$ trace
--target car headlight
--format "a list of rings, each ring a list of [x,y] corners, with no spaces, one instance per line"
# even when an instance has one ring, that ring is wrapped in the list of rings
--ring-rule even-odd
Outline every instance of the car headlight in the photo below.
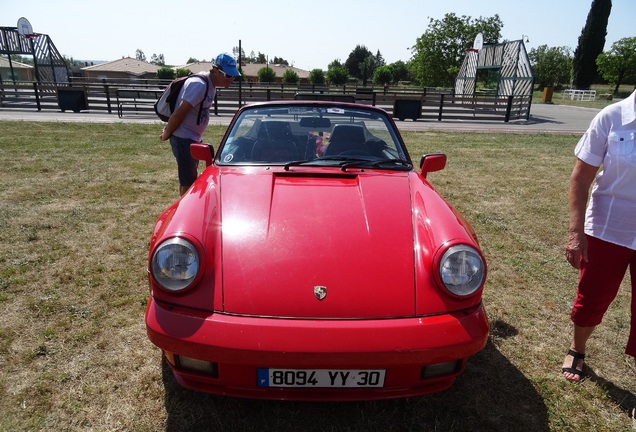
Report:
[[[460,244],[452,246],[444,253],[439,263],[439,276],[442,283],[446,289],[456,296],[467,296],[476,292],[482,285],[485,279],[485,264],[480,254],[473,248],[467,245]]]
[[[200,265],[200,260],[199,255],[195,247],[189,241],[179,237],[175,237],[167,240],[158,246],[153,254],[151,262],[151,269],[152,275],[157,283],[163,288],[169,291],[174,292],[180,291],[189,287],[194,281],[199,273]]]

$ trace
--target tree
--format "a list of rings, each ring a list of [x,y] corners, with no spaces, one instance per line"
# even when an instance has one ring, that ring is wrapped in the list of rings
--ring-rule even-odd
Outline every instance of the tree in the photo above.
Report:
[[[268,63],[266,55],[260,52],[259,52],[257,57],[255,57],[254,63],[256,63],[263,64]]]
[[[347,70],[349,75],[360,79],[364,79],[365,73],[368,73],[368,71],[364,71],[363,68],[373,63],[375,58],[371,52],[363,45],[357,45],[352,51],[346,61],[344,65]],[[370,57],[372,60],[368,60]]]
[[[141,49],[137,49],[135,55],[135,59],[141,61],[146,61],[146,57],[144,53]]]
[[[569,83],[571,73],[572,57],[568,47],[549,47],[546,45],[542,45],[537,48],[530,51],[528,55],[532,64],[536,83],[538,84],[540,88],[554,86]]]
[[[310,83],[312,84],[321,85],[325,84],[326,80],[324,71],[321,69],[316,68],[318,69],[313,69],[310,73],[308,78]]]
[[[266,67],[262,67],[257,73],[258,78],[259,82],[271,83],[276,81],[276,76],[275,72],[272,68]]]
[[[72,66],[83,66],[85,65],[83,61],[77,60],[76,60],[71,57],[70,58],[65,55],[62,55],[63,58],[67,65]],[[23,58],[20,56],[15,55],[11,55],[11,59],[17,61],[24,63],[29,64],[34,64],[33,60],[29,63],[27,59]]]
[[[363,86],[367,86],[368,78],[372,76],[375,71],[376,67],[376,62],[375,57],[371,55],[365,58],[359,66],[361,76],[358,78],[362,78]]]
[[[273,64],[279,65],[284,65],[289,66],[289,62],[281,57],[277,57],[275,56],[273,60]]]
[[[240,47],[236,46],[232,48],[232,52],[233,56],[237,59],[241,58],[241,60],[245,60],[245,57],[246,59],[244,48],[243,50],[242,46],[239,53],[239,48]]]
[[[347,68],[341,64],[339,60],[335,60],[328,65],[328,70],[326,76],[327,82],[332,85],[345,85],[349,78],[349,74]]]
[[[189,64],[201,62],[198,59],[191,57],[187,60],[186,64]]]
[[[165,66],[165,62],[163,53],[158,55],[153,53],[150,63],[153,64],[161,66]]]
[[[611,10],[611,0],[593,0],[585,25],[578,40],[578,45],[574,53],[572,81],[574,86],[579,89],[587,89],[598,77],[596,59],[602,52],[604,47],[608,21]]]
[[[378,50],[374,58],[375,62],[375,68],[377,68],[385,65],[386,63],[380,51]]]
[[[500,32],[503,25],[498,14],[492,17],[475,19],[465,16],[459,17],[452,13],[447,13],[442,20],[430,19],[428,29],[417,41],[413,49],[414,56],[411,62],[411,66],[416,78],[422,86],[435,86],[452,87],[466,54],[465,49],[471,47],[477,34],[482,32],[484,43],[497,43],[501,37]]]
[[[393,82],[406,81],[410,81],[410,73],[406,63],[402,61],[397,61],[389,65],[392,72]]]
[[[256,63],[256,56],[253,50],[250,52],[250,56],[244,60],[248,63]]]
[[[620,86],[622,83],[636,84],[636,37],[621,39],[613,44],[610,51],[601,53],[597,58],[596,62],[599,71],[604,79],[615,85],[614,94],[617,94]]]
[[[190,69],[186,68],[179,68],[177,69],[175,74],[177,78],[190,75],[192,73]]]
[[[373,80],[374,84],[378,85],[382,85],[392,83],[395,81],[392,72],[392,67],[384,65],[379,67],[374,71]]]
[[[298,74],[292,69],[286,69],[285,73],[283,74],[282,81],[285,83],[292,84],[296,84],[298,83],[300,79]]]

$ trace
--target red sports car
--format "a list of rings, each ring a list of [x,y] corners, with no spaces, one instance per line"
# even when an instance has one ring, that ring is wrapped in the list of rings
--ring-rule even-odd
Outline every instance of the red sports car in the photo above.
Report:
[[[207,166],[188,192],[160,216],[151,235],[148,266],[150,297],[145,317],[149,339],[162,350],[180,384],[194,390],[239,397],[302,400],[359,400],[404,397],[445,390],[464,369],[469,358],[485,346],[489,327],[481,296],[486,277],[486,264],[474,232],[466,220],[437,193],[427,179],[427,173],[443,169],[447,160],[444,154],[425,155],[416,170],[394,122],[385,111],[371,106],[327,101],[297,101],[254,104],[238,110],[216,152],[206,144],[192,144],[191,154]]]

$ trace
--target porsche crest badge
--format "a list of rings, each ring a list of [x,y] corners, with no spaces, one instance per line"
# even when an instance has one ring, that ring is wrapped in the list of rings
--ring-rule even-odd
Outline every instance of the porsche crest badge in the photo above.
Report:
[[[318,300],[322,300],[326,297],[327,293],[327,287],[323,286],[314,286],[313,291],[315,296]]]

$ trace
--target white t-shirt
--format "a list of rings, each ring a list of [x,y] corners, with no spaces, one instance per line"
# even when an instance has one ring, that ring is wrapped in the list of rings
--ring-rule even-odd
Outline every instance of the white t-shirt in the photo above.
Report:
[[[209,122],[210,110],[214,100],[216,90],[210,79],[208,74],[197,74],[197,76],[203,78],[190,78],[186,80],[180,92],[176,105],[177,107],[184,99],[194,107],[188,113],[182,122],[173,133],[176,137],[191,139],[196,142],[201,142],[203,134]],[[197,124],[199,116],[199,110],[202,110],[201,122]],[[204,80],[208,81],[208,91],[205,95],[206,87]]]
[[[579,141],[575,149],[575,155],[585,163],[603,168],[597,176],[586,212],[585,233],[602,240],[636,250],[636,90],[630,96],[601,110],[592,121],[588,129]]]

